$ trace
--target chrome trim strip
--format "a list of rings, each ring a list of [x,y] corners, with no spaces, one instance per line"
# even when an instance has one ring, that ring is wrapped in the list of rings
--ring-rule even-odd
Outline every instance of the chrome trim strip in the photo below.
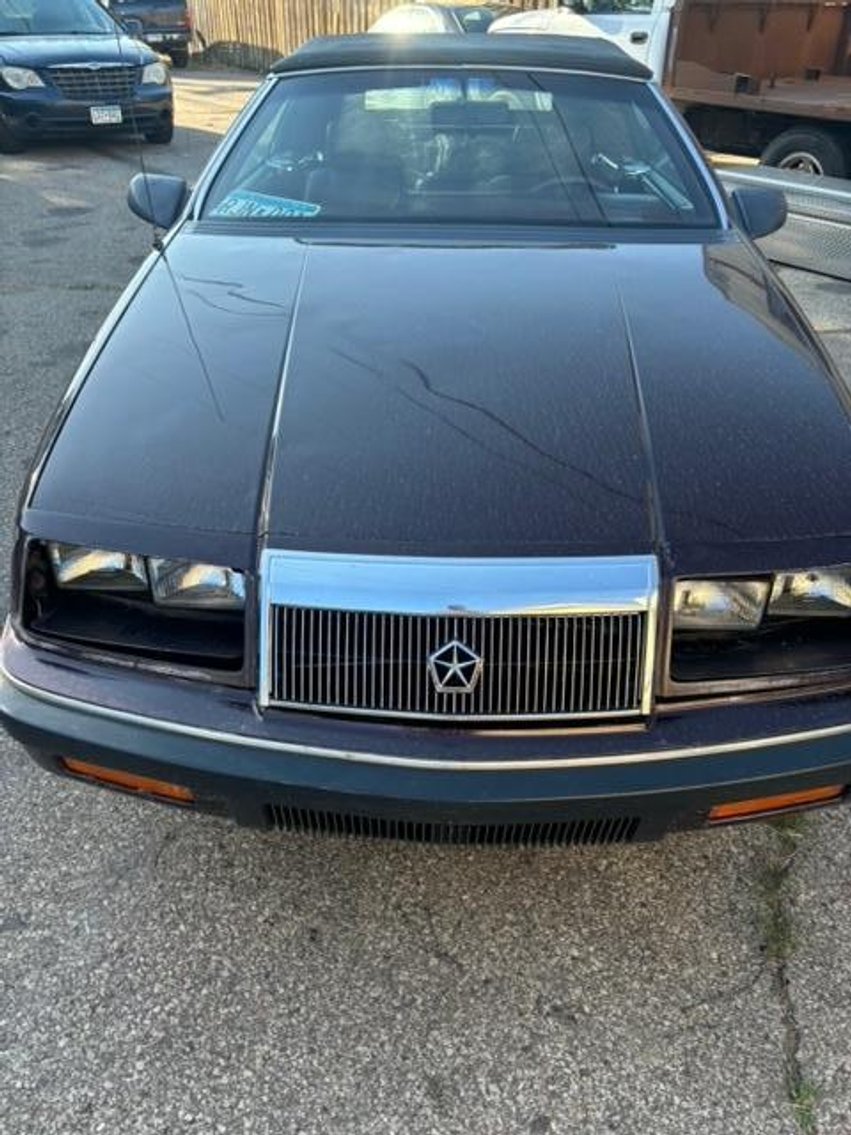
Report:
[[[474,727],[484,724],[509,724],[561,722],[562,727],[573,722],[600,722],[603,730],[608,722],[620,719],[632,720],[641,725],[640,716],[643,711],[638,708],[622,710],[603,710],[596,712],[553,713],[543,714],[460,714],[380,709],[316,703],[276,701],[270,707],[275,710],[282,709],[343,717],[355,716],[373,719],[404,720],[427,722],[445,722]]]
[[[512,716],[405,712],[364,707],[275,701],[275,706],[327,713],[367,715],[400,719],[476,722],[606,720],[652,713],[657,642],[659,571],[656,556],[549,558],[455,558],[378,556],[318,553],[265,549],[260,560],[260,620],[258,705],[262,712],[272,704],[272,645],[276,640],[274,608],[284,606],[303,609],[371,612],[399,616],[565,616],[646,613],[641,699],[633,710]]]
[[[705,155],[679,113],[655,81],[648,84],[661,110],[691,159],[693,167],[701,182],[709,194],[716,208],[717,220],[722,228],[730,231],[732,227],[729,208]]]
[[[655,585],[649,594],[648,601],[645,634],[645,650],[641,712],[644,717],[649,717],[653,708],[655,694],[659,625],[659,588],[658,569],[657,567]],[[656,563],[654,558],[654,568]]]
[[[516,772],[614,766],[725,755],[731,753],[756,751],[776,746],[802,744],[851,734],[851,723],[795,733],[693,748],[674,749],[651,753],[624,753],[606,757],[548,758],[523,761],[451,761],[435,758],[412,758],[303,745],[197,727],[113,709],[39,689],[15,677],[0,663],[0,682],[4,681],[24,695],[49,704],[129,725],[140,726],[197,740],[228,744],[275,753],[346,761],[356,763],[439,771]]]
[[[241,109],[230,124],[205,165],[188,201],[184,216],[198,221],[205,205],[207,197],[218,174],[243,132],[248,123],[260,109],[268,92],[275,84],[275,79],[268,75],[259,81],[257,86]]]
[[[650,85],[653,81],[648,77],[625,75],[615,72],[588,70],[579,68],[517,64],[506,65],[482,62],[429,63],[424,60],[416,62],[389,61],[383,62],[346,64],[340,63],[333,66],[318,66],[282,71],[271,71],[266,78],[275,82],[308,75],[372,71],[384,72],[391,71],[494,71],[527,74],[531,72],[545,74],[574,75],[599,79]]]
[[[446,558],[308,553],[267,549],[262,554],[260,568],[268,604],[310,608],[437,616],[552,615],[614,614],[644,612],[658,587],[658,566],[653,555],[595,558]]]

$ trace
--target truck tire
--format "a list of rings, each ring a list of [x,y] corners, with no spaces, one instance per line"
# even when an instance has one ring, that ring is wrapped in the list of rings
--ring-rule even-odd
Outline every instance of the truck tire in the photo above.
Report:
[[[849,174],[849,157],[840,140],[827,131],[811,128],[798,127],[785,131],[776,137],[767,145],[760,158],[761,164],[827,176],[843,178]]]
[[[189,62],[189,51],[187,46],[181,46],[172,48],[169,52],[173,66],[177,69],[182,69],[187,67]]]

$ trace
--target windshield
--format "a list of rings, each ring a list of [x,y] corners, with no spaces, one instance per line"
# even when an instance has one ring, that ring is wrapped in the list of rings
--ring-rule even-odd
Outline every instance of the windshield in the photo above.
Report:
[[[116,34],[116,25],[95,0],[0,0],[0,35],[83,35]]]
[[[323,221],[400,222],[680,227],[717,226],[717,217],[692,159],[647,85],[602,77],[445,69],[375,70],[292,76],[278,81],[226,160],[205,202],[204,216],[221,220],[286,220],[313,227]]]

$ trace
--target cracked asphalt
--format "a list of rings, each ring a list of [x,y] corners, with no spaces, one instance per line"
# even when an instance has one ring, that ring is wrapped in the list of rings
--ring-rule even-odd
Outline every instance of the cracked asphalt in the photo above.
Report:
[[[421,848],[325,841],[257,832],[58,781],[36,769],[13,742],[0,736],[0,1131],[9,1135],[177,1135],[186,1132],[264,1135],[424,1135],[430,1133],[633,1135],[849,1135],[851,1120],[851,812],[821,813],[786,831],[765,825],[670,837],[658,845],[564,851]],[[3,255],[0,273],[0,583],[5,590],[15,498],[38,436],[97,326],[145,253],[150,235],[125,209],[124,186],[140,161],[134,143],[47,148],[0,161]],[[180,128],[172,148],[144,150],[149,168],[195,176],[253,79],[198,71],[178,78]],[[851,289],[797,272],[788,279],[851,381]]]

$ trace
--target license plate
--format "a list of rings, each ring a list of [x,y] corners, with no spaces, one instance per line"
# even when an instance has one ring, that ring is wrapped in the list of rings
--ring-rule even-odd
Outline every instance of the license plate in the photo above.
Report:
[[[90,116],[92,124],[97,125],[114,125],[121,124],[123,120],[122,111],[120,106],[94,106],[90,108]]]
[[[149,33],[146,37],[147,42],[151,43],[155,43],[162,42],[164,38],[163,34],[155,33]]]

